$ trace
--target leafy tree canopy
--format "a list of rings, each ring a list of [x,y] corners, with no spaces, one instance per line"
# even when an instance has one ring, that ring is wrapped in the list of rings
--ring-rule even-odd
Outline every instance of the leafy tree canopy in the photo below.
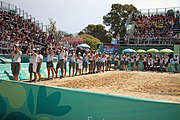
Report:
[[[90,24],[80,32],[79,35],[84,34],[88,34],[94,36],[94,37],[99,39],[101,42],[106,43],[110,43],[112,36],[105,28],[106,27],[100,24],[96,25],[92,24]]]
[[[137,13],[138,11],[136,7],[135,7],[131,4],[132,5],[124,4],[126,5],[116,4],[112,4],[111,9],[109,13],[107,15],[103,16],[103,22],[106,26],[110,26],[110,32],[113,32],[115,36],[119,33],[120,33],[120,36],[124,36],[125,34],[125,29],[126,31],[125,27],[126,19],[127,21],[128,17],[132,12]]]
[[[90,45],[92,49],[97,49],[97,45],[101,43],[99,39],[92,36],[93,35],[85,34],[80,34],[82,35],[78,35],[83,38],[84,38],[86,44]]]

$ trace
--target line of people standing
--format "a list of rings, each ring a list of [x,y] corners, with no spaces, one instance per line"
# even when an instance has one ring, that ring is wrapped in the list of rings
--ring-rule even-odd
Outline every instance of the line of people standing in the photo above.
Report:
[[[68,51],[65,48],[61,47],[59,48],[54,48],[56,49],[48,48],[46,49],[47,59],[46,64],[48,76],[48,80],[49,79],[59,78],[58,77],[62,78],[67,75],[66,74],[67,70],[67,66],[69,70],[68,72],[70,77],[73,76],[87,74],[99,73],[101,72],[110,71],[112,68],[117,71],[119,64],[120,66],[119,70],[123,70],[127,71],[128,69],[128,64],[129,66],[130,64],[132,72],[134,70],[139,70],[139,65],[141,59],[143,62],[145,72],[146,71],[161,71],[162,73],[164,66],[166,71],[168,71],[168,67],[169,61],[170,59],[168,55],[162,56],[161,57],[155,56],[153,59],[152,55],[143,55],[137,54],[131,55],[123,53],[119,56],[118,52],[114,54],[110,52],[106,53],[101,53],[94,50],[88,51],[83,52],[85,53],[78,52],[74,49],[73,48]],[[26,52],[26,55],[29,56],[29,67],[30,81],[34,80],[36,82],[41,80],[41,75],[40,71],[43,60],[43,55],[42,55],[40,50],[38,49],[32,49],[29,46]],[[11,69],[15,80],[18,80],[18,75],[20,70],[20,66],[22,53],[19,49],[19,45],[17,44],[16,44],[13,51],[12,52],[11,56],[13,57],[12,65]],[[176,56],[172,59],[174,60],[175,72],[177,72],[178,60],[178,56]],[[56,66],[54,69],[54,62],[53,64],[54,59],[57,55],[58,61]],[[59,68],[61,72],[59,75]],[[112,67],[112,64],[114,64],[114,67]],[[34,76],[34,79],[31,78]],[[66,64],[69,63],[69,65]]]

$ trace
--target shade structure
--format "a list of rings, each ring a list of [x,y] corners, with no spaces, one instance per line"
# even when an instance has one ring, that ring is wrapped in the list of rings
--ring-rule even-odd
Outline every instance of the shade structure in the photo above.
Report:
[[[137,52],[133,49],[127,48],[129,49],[125,49],[121,52],[129,53],[133,53]]]
[[[77,47],[88,48],[89,48],[91,47],[87,44],[80,44],[78,45],[77,46]]]
[[[142,49],[140,49],[135,52],[139,53],[145,53],[146,51]]]
[[[155,53],[159,52],[159,50],[152,48],[153,49],[148,49],[147,52],[151,53]]]
[[[175,52],[173,50],[169,49],[163,49],[159,51],[162,53],[170,53]]]

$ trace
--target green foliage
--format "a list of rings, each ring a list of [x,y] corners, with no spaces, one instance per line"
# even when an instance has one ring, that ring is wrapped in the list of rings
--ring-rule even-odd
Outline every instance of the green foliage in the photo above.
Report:
[[[93,36],[99,39],[101,42],[106,43],[110,43],[111,41],[112,35],[106,30],[104,26],[100,24],[96,25],[92,24],[90,24],[80,32],[79,35],[84,34],[88,34]]]
[[[135,7],[131,4],[132,5],[124,4],[126,5],[116,4],[112,4],[111,9],[111,10],[107,15],[103,16],[103,21],[104,19],[103,23],[107,26],[110,26],[110,32],[114,32],[114,35],[118,35],[116,34],[120,33],[120,36],[124,36],[125,34],[126,29],[125,28],[125,24],[128,18],[128,17],[132,12],[137,13],[138,11],[136,7]]]
[[[92,49],[97,49],[97,44],[100,44],[101,43],[99,39],[92,36],[93,35],[86,34],[82,34],[79,36],[85,39],[85,43],[91,46]]]
[[[50,17],[49,20],[50,22],[48,30],[49,34],[51,34],[55,35],[57,31],[56,25],[56,21],[53,21]]]

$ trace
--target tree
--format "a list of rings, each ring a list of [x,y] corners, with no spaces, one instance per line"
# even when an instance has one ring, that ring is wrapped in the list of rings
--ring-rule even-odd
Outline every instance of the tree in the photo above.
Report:
[[[111,41],[112,35],[107,31],[103,25],[99,24],[97,25],[91,24],[89,25],[80,32],[79,35],[84,34],[88,34],[93,36],[99,39],[101,42],[106,43],[110,43]]]
[[[115,37],[119,32],[120,34],[120,36],[124,36],[126,31],[125,26],[126,21],[128,18],[128,17],[132,12],[137,13],[138,11],[136,7],[135,7],[131,4],[132,5],[124,4],[126,5],[116,4],[112,4],[111,9],[111,10],[107,15],[103,16],[103,22],[106,26],[110,26],[110,32],[113,32]]]
[[[60,42],[67,42],[71,45],[73,46],[77,46],[77,45],[85,42],[85,41],[82,37],[78,36],[67,36],[69,37],[65,37],[60,40]]]
[[[84,38],[86,44],[90,45],[92,49],[97,49],[97,45],[101,43],[99,39],[92,36],[93,35],[85,34],[81,34],[80,37]]]
[[[57,31],[56,25],[56,21],[53,21],[52,18],[49,18],[50,23],[49,26],[48,30],[49,34],[51,34],[55,35]]]

